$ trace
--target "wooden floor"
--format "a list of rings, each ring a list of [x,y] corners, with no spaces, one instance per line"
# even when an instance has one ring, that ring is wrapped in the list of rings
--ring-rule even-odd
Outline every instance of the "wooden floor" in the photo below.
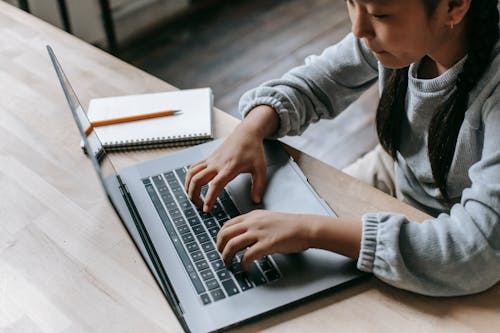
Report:
[[[191,20],[171,25],[148,36],[138,43],[122,51],[120,55],[126,61],[180,88],[212,87],[215,97],[215,105],[225,111],[238,116],[237,107],[239,98],[243,92],[269,79],[277,78],[291,68],[302,63],[307,55],[320,52],[326,47],[341,39],[350,29],[344,0],[269,0],[237,1],[233,0],[213,9],[205,11]]]

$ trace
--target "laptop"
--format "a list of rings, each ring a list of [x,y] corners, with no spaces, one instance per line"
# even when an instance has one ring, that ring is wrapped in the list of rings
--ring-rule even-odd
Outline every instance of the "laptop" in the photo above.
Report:
[[[348,258],[328,251],[313,249],[294,254],[274,254],[256,260],[248,272],[243,272],[239,263],[243,251],[238,252],[229,268],[225,267],[216,248],[216,238],[218,230],[229,219],[257,208],[292,213],[308,213],[335,216],[334,212],[312,188],[298,166],[277,141],[265,141],[265,151],[267,163],[267,186],[260,205],[254,205],[250,197],[251,177],[247,174],[240,175],[228,184],[219,196],[211,213],[204,213],[196,208],[188,199],[183,184],[188,166],[206,157],[221,144],[222,140],[216,140],[117,170],[93,130],[88,136],[84,134],[90,123],[85,112],[63,71],[51,48],[46,46],[77,126],[87,150],[91,152],[90,146],[101,147],[100,155],[88,154],[106,194],[155,278],[183,328],[191,332],[210,332],[227,328],[350,282],[364,274],[356,269],[354,261]],[[201,193],[207,193],[205,185]]]

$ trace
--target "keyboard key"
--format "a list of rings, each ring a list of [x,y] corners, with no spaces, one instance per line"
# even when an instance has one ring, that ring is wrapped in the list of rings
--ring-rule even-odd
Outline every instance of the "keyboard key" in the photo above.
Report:
[[[221,202],[228,200],[231,200],[229,195],[227,191],[224,188],[220,193],[218,198],[222,201]]]
[[[165,201],[165,203],[166,207],[169,212],[172,210],[177,208],[177,205],[175,201],[173,200],[171,201]]]
[[[186,244],[186,247],[189,252],[193,252],[199,250],[200,250],[200,249],[197,243],[196,242],[193,242]]]
[[[187,218],[189,219],[191,217],[197,216],[195,210],[191,208],[186,210],[185,209],[184,213],[186,217]]]
[[[195,262],[195,264],[198,270],[201,271],[209,267],[207,261],[205,260],[202,260]]]
[[[173,223],[177,226],[183,225],[183,224],[185,225],[186,224],[184,218],[182,217],[177,217],[173,219]]]
[[[183,196],[184,190],[184,188],[177,184],[174,184],[176,185],[170,187],[170,189],[172,192],[174,196],[178,197],[178,195],[181,195],[181,197],[177,199],[181,199],[184,195]]]
[[[165,182],[161,176],[162,175],[158,175],[151,177],[153,181],[153,182],[157,188],[165,187],[166,186]]]
[[[206,254],[209,261],[212,261],[220,259],[219,253],[216,251],[211,251]]]
[[[198,294],[205,292],[205,289],[203,285],[196,272],[192,272],[188,274]]]
[[[266,271],[274,268],[271,263],[267,257],[263,257],[257,260],[257,261],[260,266],[260,268],[264,271]]]
[[[228,270],[226,269],[222,269],[224,270],[220,270],[216,272],[217,275],[221,281],[225,280],[230,278],[230,275]]]
[[[184,243],[189,243],[194,241],[194,236],[190,233],[186,233],[181,236],[183,240]]]
[[[201,233],[204,232],[204,229],[202,225],[200,224],[198,225],[196,225],[192,227],[194,234],[196,234],[196,235]]]
[[[218,219],[218,223],[222,226],[230,219],[227,218],[223,218],[219,220]]]
[[[209,241],[209,237],[207,233],[206,232],[202,232],[204,233],[201,233],[197,235],[196,236],[200,243],[204,243],[208,241]]]
[[[172,208],[174,209],[169,209],[169,212],[172,218],[174,219],[180,217],[182,217],[180,210],[177,208]]]
[[[201,251],[194,251],[196,252],[192,252],[191,255],[192,258],[195,262],[199,260],[204,259],[204,257]]]
[[[213,237],[216,237],[220,229],[219,227],[214,227],[209,229],[208,230],[209,234]]]
[[[235,295],[235,294],[239,293],[239,291],[236,285],[233,281],[234,280],[230,279],[221,282],[224,288],[224,289],[229,296]]]
[[[215,260],[217,261],[213,261],[211,262],[212,268],[216,271],[220,270],[224,268],[225,268],[225,266],[222,260]]]
[[[206,281],[210,279],[214,278],[213,272],[209,269],[206,269],[202,271],[201,270],[200,274],[203,280]]]
[[[220,287],[216,279],[212,279],[207,281],[206,280],[206,285],[208,290],[212,290],[217,288],[221,288]]]
[[[211,218],[205,219],[203,221],[204,223],[207,228],[209,228],[218,227],[218,223],[216,221],[213,217],[209,217]]]
[[[226,213],[223,211],[217,211],[219,212],[215,212],[213,213],[214,217],[218,220],[216,221],[226,220],[228,219]]]
[[[252,285],[245,275],[242,273],[238,274],[237,274],[234,276],[236,280],[242,291],[245,291],[249,289],[253,288]]]
[[[207,241],[209,242],[206,242],[202,244],[201,245],[201,246],[204,251],[204,252],[208,252],[214,250],[215,248],[211,241]]]
[[[230,266],[229,269],[233,274],[237,274],[243,272],[242,268],[240,263],[234,260],[233,261]]]
[[[160,195],[164,203],[174,202],[174,200],[172,196],[168,191],[168,189],[165,191],[160,191]]]
[[[201,210],[202,209],[198,210],[198,212],[200,216],[203,220],[212,218],[212,215],[209,213],[207,213],[203,211]]]
[[[195,216],[196,217],[191,217],[187,219],[188,222],[192,227],[196,225],[200,224],[200,222],[199,218]]]
[[[187,172],[185,168],[180,168],[175,170],[176,175],[179,177],[181,183],[183,184],[185,183],[185,179],[186,175]]]
[[[190,231],[189,227],[185,224],[181,224],[177,226],[178,233],[182,235],[183,234],[190,232]]]
[[[211,211],[212,215],[214,215],[214,216],[218,213],[223,213],[225,215],[224,211],[221,205],[218,201],[216,201],[213,206],[212,210]]]
[[[250,267],[249,272],[248,270],[247,275],[249,278],[256,286],[261,285],[267,282],[265,277],[262,274],[260,270],[254,262]]]
[[[264,273],[268,281],[272,281],[277,280],[280,278],[280,275],[278,271],[273,268],[272,270],[265,271]]]
[[[175,179],[175,175],[174,175],[173,171],[169,171],[169,172],[164,173],[164,177],[168,180],[170,180]]]
[[[187,211],[185,210],[191,209],[192,205],[191,206],[191,202],[188,201],[184,201],[178,200],[179,206],[180,207],[182,211]]]
[[[215,301],[217,301],[225,298],[225,296],[221,289],[214,289],[216,290],[211,290],[210,293],[214,300]]]
[[[211,300],[208,294],[204,293],[200,295],[201,300],[204,305],[210,304],[211,302]]]

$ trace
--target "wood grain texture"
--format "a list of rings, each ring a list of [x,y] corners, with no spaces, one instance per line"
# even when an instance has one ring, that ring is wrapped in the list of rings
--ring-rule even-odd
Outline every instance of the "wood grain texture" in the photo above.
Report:
[[[0,90],[0,187],[2,191],[0,205],[0,332],[182,332],[180,325],[102,191],[90,163],[79,147],[80,140],[45,48],[46,44],[51,44],[85,107],[91,98],[125,94],[167,91],[174,87],[67,34],[0,1]],[[334,293],[329,293],[306,303],[277,313],[234,330],[242,332],[264,331],[269,332],[337,331],[360,332],[420,332],[424,331],[479,332],[495,331],[500,325],[500,286],[471,297],[435,299],[397,290],[372,278]],[[405,213],[417,219],[425,218],[421,213],[366,186],[303,154],[293,153],[316,188],[341,215],[357,218],[367,210],[388,209]],[[221,111],[215,111],[217,136],[226,136],[238,121]],[[172,151],[167,149],[115,155],[116,162],[140,160]]]

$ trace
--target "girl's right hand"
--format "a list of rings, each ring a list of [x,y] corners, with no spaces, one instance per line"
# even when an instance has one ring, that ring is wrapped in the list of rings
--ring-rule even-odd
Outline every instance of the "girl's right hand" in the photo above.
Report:
[[[221,190],[232,180],[241,173],[250,173],[252,177],[252,183],[251,198],[255,203],[259,203],[265,187],[266,177],[266,164],[263,145],[263,138],[262,131],[253,126],[249,126],[242,121],[235,129],[215,151],[207,158],[191,165],[186,176],[185,187],[191,201],[199,208],[203,205],[203,210],[209,213]],[[210,182],[210,185],[205,197],[204,205],[200,198],[201,187]]]

